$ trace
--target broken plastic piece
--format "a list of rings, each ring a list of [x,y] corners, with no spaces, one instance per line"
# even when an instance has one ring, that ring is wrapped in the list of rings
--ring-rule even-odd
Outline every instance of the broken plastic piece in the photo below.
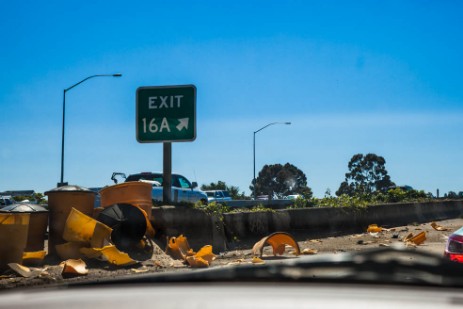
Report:
[[[368,227],[367,232],[370,233],[378,233],[382,231],[383,230],[382,228],[377,226],[377,224],[370,224]]]
[[[215,261],[216,256],[212,251],[212,246],[210,245],[205,245],[207,246],[203,246],[194,256],[200,258],[204,259],[204,260],[208,261],[209,265],[214,259]]]
[[[253,246],[253,254],[256,256],[262,257],[263,253],[263,249],[266,244],[271,245],[273,249],[273,254],[276,255],[278,254],[281,255],[285,252],[285,246],[287,245],[291,246],[296,250],[295,255],[300,255],[300,249],[298,244],[293,238],[290,234],[282,232],[277,232],[263,238],[259,241]]]
[[[99,248],[104,246],[109,241],[112,229],[104,224],[88,216],[74,208],[72,208],[70,213],[67,219],[63,234],[63,239],[69,242],[78,242],[89,243],[91,247],[95,247]]]
[[[431,225],[435,230],[440,231],[445,231],[449,230],[449,229],[439,225],[434,222],[432,222]]]
[[[198,267],[209,267],[212,262],[217,256],[212,252],[212,246],[208,245],[203,246],[198,252],[194,252],[189,246],[186,236],[181,235],[177,237],[171,237],[168,241],[166,249],[166,253],[176,260],[182,260],[186,262],[191,267],[197,268]]]
[[[209,262],[204,259],[200,257],[191,256],[187,256],[186,259],[185,259],[189,266],[193,267],[194,268],[201,268],[208,267],[210,266]]]
[[[127,253],[120,251],[113,245],[109,245],[102,248],[82,248],[80,251],[86,256],[90,258],[101,258],[107,261],[112,264],[119,266],[125,266],[135,264],[138,262],[133,260]]]
[[[200,267],[209,267],[213,260],[215,260],[216,256],[215,255],[212,251],[212,246],[208,245],[207,245],[203,247],[196,253],[191,249],[189,250],[185,259],[190,266],[195,268]]]
[[[181,235],[177,237],[171,237],[168,241],[167,247],[166,249],[166,253],[170,255],[172,258],[180,260],[185,260],[189,251],[191,250],[186,237],[182,235]]]
[[[254,264],[264,264],[265,262],[260,258],[256,256],[253,257],[251,262]]]
[[[87,275],[88,273],[88,269],[86,268],[86,264],[83,260],[79,259],[69,259],[67,260],[60,263],[61,264],[59,265],[63,267],[62,274],[65,275]]]
[[[17,263],[9,263],[8,265],[10,269],[11,269],[15,272],[21,276],[26,278],[39,277],[42,272],[42,270],[40,269],[31,269],[27,267]]]
[[[405,237],[403,241],[406,243],[414,245],[419,245],[423,243],[426,239],[426,234],[424,231],[414,236],[411,232],[407,237]]]

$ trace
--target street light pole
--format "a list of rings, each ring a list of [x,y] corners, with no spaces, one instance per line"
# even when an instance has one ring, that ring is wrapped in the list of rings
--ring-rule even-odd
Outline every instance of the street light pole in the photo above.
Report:
[[[120,73],[116,73],[114,74],[98,74],[89,76],[75,84],[63,90],[63,103],[62,124],[62,133],[61,154],[61,176],[60,181],[57,186],[59,187],[67,185],[68,184],[63,182],[64,175],[64,151],[65,129],[65,108],[66,96],[66,92],[89,79],[96,77],[103,77],[107,76],[116,77],[120,77],[123,75]]]
[[[258,130],[253,132],[253,173],[254,171],[253,178],[253,191],[254,199],[256,199],[257,198],[256,193],[256,171],[255,152],[255,141],[256,133],[272,125],[280,124],[289,125],[292,123],[290,122],[272,122],[274,123],[270,123],[259,129]]]

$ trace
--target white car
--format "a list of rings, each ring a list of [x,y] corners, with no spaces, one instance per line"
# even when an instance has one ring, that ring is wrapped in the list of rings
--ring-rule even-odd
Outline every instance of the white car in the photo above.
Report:
[[[206,205],[208,201],[207,195],[202,191],[196,189],[198,186],[196,182],[191,182],[185,177],[179,174],[172,174],[172,189],[171,198],[173,203],[186,202],[195,203],[199,201]],[[149,182],[153,185],[152,196],[153,201],[158,202],[163,202],[163,172],[144,172],[142,173],[134,174],[127,176],[125,181],[142,181]],[[124,177],[123,173],[118,173],[118,175]]]

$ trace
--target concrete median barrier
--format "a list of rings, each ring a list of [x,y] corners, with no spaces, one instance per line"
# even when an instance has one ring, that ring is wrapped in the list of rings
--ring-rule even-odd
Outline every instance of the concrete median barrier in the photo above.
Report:
[[[455,218],[463,216],[463,200],[454,200],[452,201],[440,201],[421,203],[391,204],[371,206],[363,209],[347,207],[328,208],[280,209],[269,211],[230,213],[225,214],[221,217],[208,215],[202,211],[187,207],[163,206],[153,208],[153,225],[158,233],[158,240],[166,236],[176,236],[183,234],[188,237],[189,241],[194,248],[207,244],[212,244],[217,253],[234,247],[237,240],[251,242],[259,239],[274,232],[288,232],[298,239],[335,236],[364,232],[369,224],[375,223],[382,226],[389,227],[404,225],[412,223],[420,223]]]

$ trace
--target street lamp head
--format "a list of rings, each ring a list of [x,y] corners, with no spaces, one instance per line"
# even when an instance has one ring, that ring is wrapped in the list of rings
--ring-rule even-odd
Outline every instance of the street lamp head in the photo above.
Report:
[[[111,76],[115,77],[120,77],[123,75],[120,73],[116,73]]]
[[[285,122],[286,125],[291,125],[291,122]]]

